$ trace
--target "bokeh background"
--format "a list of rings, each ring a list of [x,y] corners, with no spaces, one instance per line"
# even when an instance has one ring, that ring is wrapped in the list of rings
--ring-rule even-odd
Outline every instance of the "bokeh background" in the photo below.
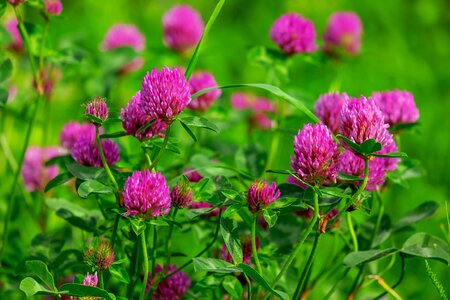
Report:
[[[413,93],[420,112],[420,125],[403,134],[401,149],[422,164],[423,176],[409,180],[409,188],[395,186],[385,194],[386,211],[394,220],[426,200],[435,200],[442,206],[431,219],[415,226],[416,230],[430,233],[445,239],[446,217],[445,203],[450,198],[450,116],[450,2],[445,0],[344,1],[334,0],[298,1],[257,0],[242,1],[232,0],[226,2],[201,51],[198,67],[211,71],[219,84],[267,82],[267,71],[252,60],[249,50],[256,46],[276,47],[267,37],[271,24],[281,14],[294,11],[312,20],[316,27],[319,46],[329,15],[335,11],[346,10],[354,11],[361,17],[364,29],[361,55],[341,60],[318,58],[308,59],[301,55],[295,56],[290,67],[289,81],[281,86],[284,90],[304,101],[311,108],[319,95],[331,90],[339,90],[353,96],[370,95],[374,90],[406,89]],[[112,63],[111,58],[101,54],[99,46],[108,28],[115,23],[133,23],[145,34],[146,42],[144,68],[118,80],[112,81],[107,97],[117,112],[140,87],[141,79],[147,70],[165,65],[185,65],[189,57],[181,58],[166,49],[162,42],[161,17],[165,11],[180,1],[115,0],[101,1],[80,0],[76,1],[63,1],[64,9],[61,16],[52,20],[50,27],[50,45],[66,55],[75,57],[74,61],[62,68],[61,79],[55,86],[49,114],[46,118],[42,109],[30,144],[43,144],[43,128],[47,128],[46,144],[58,144],[58,133],[66,121],[83,119],[81,104],[94,95],[103,93],[105,65]],[[437,299],[438,295],[426,274],[422,259],[408,259],[405,280],[396,290],[406,299]],[[18,86],[17,107],[32,100],[31,79],[25,72],[29,68],[26,60],[15,58],[12,84]],[[17,157],[22,144],[25,125],[17,119],[8,118],[5,126],[13,155]],[[292,151],[292,135],[283,135],[279,153],[284,154],[276,159],[275,168],[286,168]],[[206,21],[217,2],[209,0],[181,1],[191,5],[198,10]],[[239,125],[229,127],[222,133],[225,140],[235,144],[248,144],[245,134],[236,134],[240,129]],[[1,183],[1,218],[5,210],[4,197],[10,182],[5,159],[0,154],[0,166],[3,173]],[[446,289],[450,293],[450,269],[439,262],[429,261]],[[27,20],[39,23],[42,19],[32,8],[24,12]],[[218,105],[228,107],[231,91],[224,91]],[[300,128],[304,120],[289,119],[289,125],[293,131]],[[395,281],[399,272],[394,269],[384,277],[387,282]],[[2,22],[12,15],[12,11],[8,11]],[[5,42],[8,36],[3,32],[0,37]],[[263,148],[267,146],[261,133]],[[11,55],[2,50],[2,55]]]

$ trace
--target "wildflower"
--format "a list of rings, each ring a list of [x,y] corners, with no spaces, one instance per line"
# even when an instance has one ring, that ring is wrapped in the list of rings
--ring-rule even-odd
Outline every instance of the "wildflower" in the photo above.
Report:
[[[101,49],[104,51],[107,51],[122,47],[130,47],[139,52],[143,50],[145,45],[145,39],[144,37],[136,26],[129,24],[115,24],[109,29],[104,38],[101,45]]]
[[[171,199],[171,205],[178,208],[184,208],[189,206],[192,202],[192,189],[189,185],[189,183],[188,179],[182,179],[178,184],[173,187],[170,195]]]
[[[111,265],[114,260],[114,252],[109,242],[103,241],[93,247],[89,247],[85,252],[84,259],[89,266],[102,271],[107,269]]]
[[[330,16],[324,36],[324,48],[325,52],[334,52],[337,50],[342,50],[349,55],[356,55],[360,51],[361,43],[362,26],[360,18],[354,12],[335,12]]]
[[[123,196],[124,200],[124,204],[127,210],[124,215],[126,216],[133,215],[137,215],[144,218],[155,217],[169,212],[171,203],[170,198],[170,191],[167,185],[165,177],[158,172],[154,173],[147,170],[141,171],[134,171],[132,175],[125,181]]]
[[[97,286],[98,282],[98,279],[97,272],[96,272],[93,274],[92,275],[88,272],[84,278],[82,284],[88,286]]]
[[[168,67],[164,67],[159,73],[156,68],[146,74],[142,82],[141,97],[142,108],[145,113],[153,118],[158,118],[169,123],[172,121],[173,117],[180,113],[189,103],[191,100],[189,86],[183,74],[176,68],[169,69]]]
[[[191,283],[189,278],[187,274],[181,271],[180,271],[159,283],[152,295],[152,300],[178,300],[182,298],[185,294],[189,287]],[[177,266],[173,265],[169,265],[166,270],[164,275],[162,274],[167,266],[162,266],[157,264],[155,268],[155,272],[154,276],[150,272],[146,286],[146,290],[148,291],[153,281],[157,278],[169,274],[174,271],[177,270]]]
[[[44,0],[44,3],[45,9],[49,14],[53,15],[57,15],[61,14],[63,8],[62,4],[60,0]]]
[[[256,180],[250,187],[248,191],[247,202],[249,210],[253,213],[256,213],[265,208],[278,198],[280,195],[280,191],[276,189],[276,183],[274,182],[269,186],[265,180]]]
[[[85,166],[102,167],[103,165],[101,158],[98,151],[98,147],[94,136],[79,137],[78,141],[73,145],[71,152],[72,158],[78,163]],[[102,139],[101,142],[102,149],[105,156],[106,163],[110,166],[114,165],[119,159],[119,150],[116,144],[110,140],[106,139]]]
[[[95,138],[95,127],[93,124],[85,123],[79,123],[74,121],[70,121],[64,125],[59,137],[60,141],[60,145],[67,150],[71,151],[76,142],[82,137],[88,137],[92,140],[96,139]]]
[[[218,86],[213,76],[209,73],[205,71],[201,71],[203,72],[198,72],[193,74],[188,83],[189,83],[191,94],[192,95],[199,91],[203,89]],[[194,99],[189,103],[188,107],[193,110],[204,112],[210,107],[215,100],[221,96],[221,89],[214,89]]]
[[[203,177],[199,172],[191,168],[185,168],[182,173],[183,173],[190,182],[199,182]]]
[[[32,192],[36,191],[43,192],[46,184],[58,174],[58,166],[54,165],[50,166],[45,166],[45,162],[50,159],[60,154],[59,148],[53,147],[43,147],[29,146],[25,154],[24,160],[21,172],[22,177],[27,191]]]
[[[199,42],[204,30],[204,24],[200,14],[191,7],[187,5],[176,5],[164,14],[162,21],[164,43],[168,48],[181,53],[186,51],[195,46]]]
[[[105,98],[98,97],[94,97],[87,103],[86,108],[86,113],[87,115],[91,115],[95,117],[104,121],[108,118],[108,109]],[[100,125],[95,122],[95,121],[91,120],[90,121],[97,125]]]
[[[395,125],[405,123],[413,123],[417,121],[419,117],[419,113],[415,103],[413,95],[407,91],[392,90],[394,91],[376,92],[372,93],[370,99],[374,100],[377,106],[379,107],[383,114],[386,122],[391,125]]]
[[[122,119],[122,125],[127,135],[132,135],[136,137],[140,141],[151,138],[155,136],[163,136],[162,132],[166,129],[166,124],[157,118],[154,123],[144,130],[138,133],[139,129],[150,121],[151,121],[151,117],[145,113],[142,109],[141,100],[141,93],[139,90],[131,99],[128,103],[125,108],[121,110],[120,118]]]
[[[317,185],[328,184],[336,181],[339,153],[337,144],[333,139],[330,131],[324,124],[316,124],[312,126],[307,123],[297,134],[294,139],[294,154],[291,158],[291,168],[301,180],[311,185]]]
[[[252,111],[252,113],[248,121],[252,125],[257,127],[261,129],[270,129],[272,126],[272,121],[268,116],[267,118],[267,113],[274,112],[274,107],[272,102],[268,99],[260,97],[257,97],[251,94],[245,93],[233,93],[231,97],[231,105],[234,109],[239,110],[243,110],[248,109]]]
[[[5,25],[5,27],[6,31],[10,34],[11,40],[10,44],[8,46],[9,49],[16,53],[22,53],[24,49],[23,42],[20,33],[18,29],[18,23],[17,19],[10,19]]]
[[[314,25],[311,21],[304,18],[295,13],[290,13],[282,15],[273,24],[270,31],[270,37],[274,43],[276,43],[282,50],[285,54],[290,55],[303,52],[308,53],[316,50],[316,46],[315,42],[316,36]]]
[[[315,104],[315,113],[322,123],[326,125],[332,132],[336,134],[339,132],[340,124],[340,113],[343,105],[349,98],[346,93],[340,94],[336,92],[332,92],[321,95]]]

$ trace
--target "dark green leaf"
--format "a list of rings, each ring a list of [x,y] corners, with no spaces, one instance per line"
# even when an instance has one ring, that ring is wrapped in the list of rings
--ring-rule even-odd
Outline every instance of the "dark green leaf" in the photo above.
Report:
[[[0,66],[0,83],[4,82],[6,80],[11,76],[12,70],[12,63],[10,59],[5,59]],[[0,3],[0,11],[2,5]]]
[[[68,181],[74,177],[71,173],[66,172],[58,175],[50,181],[49,181],[45,187],[44,192],[47,192],[53,188],[62,184],[63,184]]]
[[[354,152],[363,154],[363,151],[362,153],[360,145],[357,144],[352,141],[344,136],[340,134],[337,134],[336,137],[342,139],[346,145],[347,144]]]
[[[145,234],[144,233],[146,227],[146,223],[139,219],[133,218],[126,218],[130,220],[131,227],[134,233],[138,236],[141,234]]]
[[[113,193],[113,189],[111,187],[107,186],[100,182],[95,180],[87,180],[80,184],[78,188],[78,195],[82,198],[86,198],[91,194],[111,194]]]
[[[185,130],[190,136],[193,140],[195,142],[197,142],[197,139],[195,135],[191,130],[188,125],[184,123],[184,122],[180,120],[180,123]]]
[[[290,175],[290,172],[285,170],[266,170],[267,173],[281,174],[284,175]]]
[[[220,259],[213,258],[209,258],[195,257],[194,259],[193,257],[194,268],[196,272],[203,271],[213,272],[218,273],[230,273],[241,272],[243,271],[239,268],[228,262],[224,261]]]
[[[406,158],[409,156],[405,153],[401,152],[390,152],[392,153],[382,154],[373,153],[370,155],[377,157],[394,158]]]
[[[303,198],[303,195],[305,190],[299,186],[298,185],[283,183],[277,186],[277,187],[280,192],[280,198],[295,198],[299,199]]]
[[[251,278],[265,289],[272,294],[284,300],[290,299],[289,298],[287,294],[283,292],[273,289],[261,275],[254,269],[248,265],[242,263],[238,265],[242,270],[245,274]]]
[[[7,1],[5,0],[0,0],[0,16],[1,18],[4,14],[6,10],[7,6]]]
[[[119,266],[115,265],[110,265],[108,269],[112,277],[116,279],[121,282],[128,284],[130,283],[130,279],[128,274],[124,267]]]
[[[431,258],[439,260],[444,262],[448,265],[450,265],[450,261],[449,248],[446,242],[434,236],[430,235],[426,233],[416,233],[407,240],[400,251],[403,253],[415,256],[426,258]]]
[[[238,279],[234,276],[227,276],[222,283],[223,288],[227,291],[230,296],[240,299],[242,294],[243,290],[242,286]]]
[[[97,287],[84,285],[81,284],[69,283],[68,283],[61,285],[60,292],[65,294],[69,296],[82,297],[101,297],[108,300],[115,300],[116,298],[113,294],[109,293],[105,290],[101,289]]]
[[[412,211],[408,213],[393,225],[392,231],[396,231],[406,227],[414,224],[424,219],[431,217],[439,207],[438,203],[433,201],[429,201],[423,203]]]
[[[66,167],[70,173],[74,175],[76,177],[83,180],[95,179],[99,178],[101,174],[104,171],[101,168],[89,167],[78,164],[74,162],[66,164]]]
[[[227,218],[227,217],[232,215],[237,212],[237,211],[243,207],[244,206],[240,203],[232,205],[228,207],[227,207],[222,216],[222,218]]]
[[[203,117],[199,117],[193,116],[195,117],[189,117],[179,118],[180,121],[189,126],[203,128],[208,129],[215,132],[219,132],[219,128],[213,123],[211,122],[207,119]]]
[[[102,124],[103,122],[103,120],[95,116],[90,114],[86,114],[86,117],[95,124]]]
[[[237,230],[236,226],[232,220],[227,218],[222,218],[220,227],[222,236],[227,247],[228,251],[233,259],[233,261],[237,264],[241,263],[243,259],[243,251],[240,245],[239,240],[237,234]]]
[[[27,297],[30,297],[37,294],[38,295],[56,295],[59,293],[56,291],[52,291],[47,289],[36,281],[36,280],[30,277],[25,277],[20,283],[20,284],[19,288],[25,293]]]
[[[158,219],[151,219],[147,221],[145,221],[149,224],[156,226],[169,226],[169,224],[166,220]]]
[[[270,229],[271,228],[276,224],[278,218],[279,212],[274,211],[270,209],[265,209],[263,213],[264,218],[267,223],[268,223]]]
[[[153,123],[155,123],[157,119],[153,119],[151,120],[145,124],[136,131],[136,134],[138,134],[150,127]]]
[[[7,89],[2,87],[0,87],[0,107],[3,107],[7,102],[9,95],[9,93]]]
[[[343,173],[339,172],[338,173],[338,179],[344,181],[363,181],[363,179],[357,176]]]
[[[116,138],[126,136],[126,132],[124,131],[117,131],[119,132],[109,133],[101,134],[100,137],[101,139],[110,138]]]
[[[370,250],[354,252],[349,253],[344,259],[344,264],[348,267],[353,267],[373,261],[377,260],[397,252],[398,250],[394,248],[388,248],[390,249],[378,250]]]
[[[360,146],[360,151],[363,153],[369,153],[376,152],[372,150],[375,146],[377,144],[376,140],[374,139],[366,139]],[[380,148],[375,151],[377,151],[381,150],[381,148]],[[381,144],[377,143],[380,145],[378,146],[381,147]]]
[[[408,130],[415,127],[419,126],[421,124],[418,122],[414,123],[402,123],[393,125],[389,127],[389,131],[392,133],[398,132],[404,130]]]
[[[44,262],[37,260],[33,260],[31,261],[27,261],[25,262],[26,268],[28,272],[34,275],[46,285],[50,290],[57,291],[57,290],[55,286],[53,276],[49,271],[46,264]]]

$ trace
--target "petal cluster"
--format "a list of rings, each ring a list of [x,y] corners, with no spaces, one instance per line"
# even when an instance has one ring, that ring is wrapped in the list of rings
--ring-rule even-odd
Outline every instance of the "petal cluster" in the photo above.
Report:
[[[101,47],[102,51],[107,51],[122,47],[130,47],[139,52],[143,50],[145,45],[145,38],[136,26],[131,24],[115,24],[108,30],[102,42]]]
[[[187,274],[181,271],[180,271],[159,283],[155,291],[153,292],[152,297],[153,300],[178,300],[182,298],[185,294],[189,287],[191,282]],[[149,272],[149,277],[147,283],[147,291],[150,288],[153,277],[157,278],[158,276],[162,276],[164,271],[166,267],[158,264],[155,268],[155,277]],[[177,266],[173,265],[169,265],[166,270],[165,274],[169,274],[174,271],[177,270]]]
[[[103,166],[94,135],[94,137],[90,136],[83,137],[79,138],[72,148],[71,153],[73,159],[78,163],[85,166],[99,167]],[[120,158],[119,154],[119,150],[117,146],[113,141],[106,139],[102,139],[101,144],[105,157],[108,166],[114,165]]]
[[[376,105],[380,108],[384,116],[387,123],[391,125],[395,125],[403,123],[413,123],[417,121],[419,117],[419,113],[415,103],[413,95],[407,91],[394,90],[392,91],[376,92],[372,93],[370,98],[375,101]]]
[[[282,50],[282,51],[288,55],[299,53],[308,53],[316,50],[316,34],[314,26],[312,22],[295,13],[289,13],[283,15],[276,20],[273,24],[270,31],[270,37],[274,43],[276,43]]]
[[[93,97],[86,105],[86,114],[92,115],[104,121],[108,118],[108,113],[109,115],[108,109],[105,98],[97,97]]]
[[[61,14],[63,8],[62,4],[60,0],[44,0],[44,5],[45,9],[49,14],[53,15],[57,15]]]
[[[191,95],[203,89],[217,86],[215,79],[209,72],[203,71],[194,73],[188,82],[190,87]],[[204,112],[212,105],[215,100],[221,96],[221,89],[214,89],[194,99],[189,103],[188,108],[192,109],[197,111]]]
[[[130,177],[125,181],[123,196],[125,206],[127,210],[124,216],[137,215],[144,218],[156,217],[169,212],[171,203],[170,198],[170,191],[167,185],[165,177],[158,172],[154,173],[148,170],[141,171],[134,171]]]
[[[24,48],[22,39],[19,31],[17,27],[18,23],[17,19],[11,19],[5,24],[5,28],[6,30],[9,34],[11,38],[11,42],[8,46],[8,48],[17,53],[21,53],[22,52]]]
[[[323,37],[324,41],[324,50],[327,52],[333,52],[342,50],[349,55],[356,55],[360,50],[361,45],[362,25],[361,21],[358,15],[353,12],[335,12],[329,18],[325,33]]]
[[[82,137],[88,137],[91,139],[95,139],[96,130],[94,124],[84,123],[79,123],[74,121],[70,121],[64,125],[60,133],[59,139],[60,141],[60,145],[67,150],[71,151],[76,142]]]
[[[345,93],[330,92],[322,95],[319,98],[316,102],[314,107],[314,111],[316,115],[320,120],[324,124],[335,134],[339,133],[340,125],[340,115],[343,104],[349,99],[348,95]]]
[[[249,210],[253,213],[255,213],[265,208],[269,205],[274,201],[279,198],[280,194],[280,190],[277,190],[276,183],[274,182],[269,186],[265,180],[256,180],[250,187],[247,194],[247,202]]]
[[[190,206],[192,202],[193,197],[192,193],[192,189],[189,185],[189,182],[186,178],[185,181],[182,181],[176,185],[172,188],[170,196],[171,198],[171,205],[178,208],[184,208]]]
[[[55,147],[45,147],[29,146],[25,154],[24,160],[21,172],[22,178],[25,185],[27,191],[31,192],[38,191],[43,192],[46,184],[58,174],[58,166],[54,165],[50,166],[45,166],[46,161],[60,154],[60,150]]]
[[[82,284],[88,286],[97,286],[98,282],[98,278],[97,273],[96,271],[94,274],[87,273],[85,276],[83,281]]]

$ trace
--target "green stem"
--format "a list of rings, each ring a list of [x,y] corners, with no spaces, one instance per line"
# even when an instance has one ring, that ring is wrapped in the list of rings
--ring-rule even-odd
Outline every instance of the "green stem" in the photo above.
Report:
[[[222,209],[220,209],[219,214],[219,216],[214,234],[212,241],[201,251],[193,258],[198,257],[199,257],[209,250],[210,247],[212,247],[217,239],[220,228],[221,219],[222,215]],[[161,282],[166,279],[177,273],[189,265],[193,262],[192,258],[189,260],[184,264],[183,265],[172,272],[168,274],[159,281],[160,282]]]
[[[104,271],[100,270],[98,272],[98,282],[99,288],[103,289],[104,287],[103,272]]]
[[[114,249],[115,242],[117,234],[117,231],[120,219],[120,214],[116,214],[115,220],[114,222],[112,234],[111,241],[111,248]]]
[[[377,219],[375,225],[374,230],[371,237],[370,242],[370,248],[372,248],[378,233],[382,219],[384,212],[384,204],[381,198],[379,191],[377,191],[375,195],[376,200],[377,198],[378,204],[378,212]]]
[[[354,252],[358,252],[358,242],[357,238],[353,225],[350,212],[347,212],[346,215],[347,222],[349,231],[352,239],[353,245],[353,250]]]
[[[312,249],[305,267],[302,273],[299,281],[295,291],[293,299],[299,299],[300,297],[300,293],[303,292],[306,282],[307,274],[309,274],[311,269],[312,264],[315,258],[317,246],[318,246],[321,234],[317,233],[314,240]]]
[[[171,125],[170,123],[167,127],[163,144],[157,154],[157,155],[151,164],[149,168],[150,171],[155,167],[161,158],[162,154],[164,151],[167,145],[169,138],[170,131],[171,127]]]
[[[45,18],[45,24],[44,29],[42,35],[41,45],[40,49],[39,66],[40,70],[42,71],[44,68],[44,55],[43,55],[45,47],[45,40],[47,36],[49,28],[49,20],[46,16]]]
[[[350,270],[350,268],[348,268],[343,272],[345,273],[341,275],[339,279],[333,286],[329,291],[325,297],[322,299],[326,300],[329,299],[332,295],[337,289],[336,289],[339,284],[344,280],[347,274]]]
[[[357,191],[353,196],[349,202],[346,206],[344,211],[347,211],[359,198],[359,197],[364,191],[368,182],[369,168],[369,159],[368,157],[364,157],[364,176],[363,181],[361,185]]]
[[[142,288],[139,299],[142,300],[144,299],[145,295],[148,278],[149,268],[148,258],[147,249],[146,243],[145,232],[140,233],[141,244],[141,248],[143,255],[143,269],[144,275]],[[154,273],[155,272],[151,273],[154,274]]]
[[[157,238],[157,226],[153,225],[152,226],[152,234],[153,238],[152,245],[152,262],[151,269],[152,277],[154,273],[155,275],[156,260],[156,256]]]
[[[179,208],[175,207],[174,210],[172,217],[172,221],[169,226],[169,230],[167,240],[166,247],[166,251],[167,259],[166,264],[165,271],[167,270],[170,264],[171,255],[172,237],[173,230],[175,219]],[[163,275],[165,273],[164,271]]]
[[[96,128],[96,140],[98,148],[99,153],[101,158],[102,163],[107,174],[107,175],[112,183],[113,183],[115,190],[116,194],[119,190],[119,187],[110,169],[108,164],[107,164],[106,160],[102,147],[100,139],[99,131],[99,127],[97,125]]]
[[[252,291],[251,282],[247,275],[245,273],[244,275],[245,279],[247,283],[248,292],[248,296],[247,299],[250,300],[252,299]]]
[[[128,286],[127,295],[128,299],[132,299],[134,289],[134,285],[135,281],[133,277],[134,277],[136,271],[136,267],[138,263],[139,257],[139,242],[137,239],[134,244],[132,258],[130,264],[129,273],[130,279],[130,283]]]
[[[256,226],[258,214],[256,212],[254,215],[253,213],[253,218],[251,234],[252,234],[252,251],[253,257],[254,257],[258,272],[261,276],[263,275],[262,270],[257,251],[256,242]]]
[[[314,214],[312,219],[306,230],[299,241],[294,250],[284,264],[281,270],[276,277],[272,283],[272,286],[275,287],[276,283],[279,281],[293,261],[298,254],[304,242],[309,235],[317,221],[319,216],[318,194],[315,191],[314,196]]]

